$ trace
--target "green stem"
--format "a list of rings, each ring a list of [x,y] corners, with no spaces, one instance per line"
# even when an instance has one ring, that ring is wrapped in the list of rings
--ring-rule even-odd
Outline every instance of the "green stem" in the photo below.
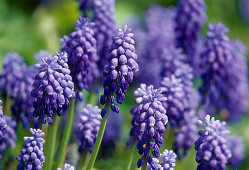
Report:
[[[6,115],[11,115],[11,100],[10,99],[6,97],[4,100],[3,105],[3,114]]]
[[[130,170],[131,168],[132,161],[134,156],[134,152],[136,144],[136,141],[135,136],[132,143],[132,146],[130,150],[130,152],[128,156],[129,156],[129,159],[127,164],[125,168],[125,170]]]
[[[92,169],[98,153],[100,146],[102,140],[106,125],[107,121],[108,114],[109,110],[109,105],[107,104],[106,110],[107,108],[107,113],[105,117],[103,118],[102,118],[100,127],[97,139],[95,143],[94,147],[90,160],[86,169],[86,170],[90,170]]]
[[[60,122],[60,117],[56,115],[55,116],[55,120],[52,126],[51,124],[48,129],[45,145],[45,160],[44,169],[46,170],[50,170],[52,169],[53,161],[55,150],[55,146],[57,137],[57,133]]]
[[[66,155],[66,150],[68,145],[71,134],[73,124],[74,116],[75,100],[71,100],[67,116],[67,120],[66,124],[61,141],[61,145],[60,145],[58,157],[56,159],[55,168],[62,167],[63,165],[63,160],[65,153]]]
[[[83,153],[80,157],[79,161],[78,162],[77,170],[84,170],[85,161],[87,156],[88,151],[88,147],[86,147],[83,152]]]
[[[148,162],[147,158],[144,157],[143,160],[143,165],[141,169],[142,170],[146,170],[147,168],[147,160]]]

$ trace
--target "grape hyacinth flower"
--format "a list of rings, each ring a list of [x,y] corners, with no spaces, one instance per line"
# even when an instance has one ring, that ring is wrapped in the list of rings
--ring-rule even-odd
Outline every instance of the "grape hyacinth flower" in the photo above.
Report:
[[[59,168],[56,169],[58,170],[74,170],[75,168],[69,164],[65,163],[63,169]]]
[[[249,10],[248,12],[249,6],[249,1],[247,0],[240,0],[239,3],[239,9],[242,16],[245,21],[249,22]]]
[[[152,163],[150,164],[148,164],[148,170],[174,170],[175,168],[175,164],[177,155],[171,150],[169,152],[166,148],[162,153],[161,152],[159,158],[162,159],[161,163],[158,162],[160,161],[156,158],[152,158]]]
[[[67,64],[67,53],[62,52],[49,57],[42,58],[41,62],[36,65],[38,69],[38,73],[35,77],[35,80],[33,84],[34,89],[32,90],[31,95],[34,99],[33,105],[34,109],[33,116],[40,119],[44,125],[47,123],[51,125],[53,124],[52,118],[55,112],[60,117],[66,109],[67,110],[69,104],[69,100],[75,97],[74,88],[74,84],[72,81],[72,77],[70,76],[70,72],[69,68]]]
[[[118,29],[117,33],[113,36],[113,40],[111,48],[111,53],[106,59],[106,63],[104,69],[103,76],[103,80],[104,94],[101,96],[100,101],[101,104],[107,106],[101,111],[101,115],[103,118],[106,114],[108,105],[111,104],[111,111],[118,113],[119,111],[119,107],[115,102],[115,98],[114,94],[116,94],[116,99],[117,103],[122,104],[125,98],[125,94],[129,86],[129,83],[133,82],[134,71],[136,73],[139,69],[138,65],[136,61],[137,60],[137,56],[135,52],[135,48],[134,46],[135,42],[133,38],[133,34],[126,24],[122,29]]]
[[[204,23],[206,19],[206,15],[205,11],[206,7],[205,2],[204,0],[180,0],[179,5],[178,3],[177,11],[175,17],[176,27],[175,29],[177,42],[177,46],[183,48],[184,52],[190,57],[189,60],[191,63],[191,58],[195,55],[196,51],[196,48],[200,32],[200,30]]]
[[[229,165],[231,165],[234,169],[238,169],[240,164],[243,160],[245,156],[245,152],[244,154],[246,148],[245,143],[244,145],[242,137],[234,135],[235,136],[230,136],[228,139],[229,146],[231,150],[232,157],[229,160]]]
[[[6,130],[7,124],[7,123],[4,118],[3,115],[3,107],[1,106],[2,102],[2,100],[0,100],[0,146],[3,142],[4,138],[4,134]]]
[[[204,128],[204,129],[199,130],[198,133],[200,137],[195,142],[195,150],[197,151],[196,156],[196,161],[198,164],[197,170],[205,169],[224,170],[225,170],[229,159],[231,156],[231,151],[227,140],[227,136],[230,132],[227,128],[225,122],[221,122],[213,117],[211,118],[208,114],[205,118],[205,121],[198,121],[198,124]]]
[[[19,82],[20,82],[23,76],[22,71],[22,66],[24,63],[23,59],[19,54],[12,52],[8,53],[7,53],[3,61],[3,67],[2,72],[0,76],[0,86],[1,94],[5,99],[7,96],[11,98],[18,96],[20,88]]]
[[[93,2],[95,1],[91,0],[78,0],[80,5],[79,8],[83,13],[85,16],[86,14],[86,12],[87,10],[92,8],[94,3]]]
[[[75,30],[71,33],[69,37],[68,36],[64,36],[61,40],[62,44],[61,49],[61,51],[66,52],[68,55],[68,63],[71,73],[71,75],[75,84],[75,88],[80,92],[84,89],[89,89],[90,84],[86,84],[88,83],[88,77],[89,71],[91,67],[90,67],[95,61],[97,56],[96,45],[96,40],[94,37],[94,33],[93,29],[94,23],[91,22],[89,23],[87,18],[79,17],[75,24]]]
[[[175,45],[175,37],[174,30],[175,24],[174,20],[175,14],[175,8],[167,8],[157,5],[151,5],[145,13],[144,17],[145,23],[145,28],[143,29],[135,27],[135,35],[137,54],[142,57],[138,57],[138,64],[143,66],[140,71],[138,77],[142,83],[154,85],[156,88],[159,87],[162,79],[160,75],[164,62],[162,60],[165,50],[174,49]],[[164,17],[164,20],[160,19]]]
[[[5,121],[7,124],[7,125],[4,131],[4,137],[3,141],[0,145],[0,160],[2,160],[6,151],[8,147],[13,147],[15,146],[16,138],[16,134],[15,130],[17,125],[15,120],[13,119],[11,119],[13,118],[9,116],[5,116],[3,117]]]
[[[19,95],[14,98],[14,102],[12,106],[11,107],[12,112],[16,119],[21,121],[23,125],[24,128],[27,128],[31,123],[34,120],[32,114],[34,110],[33,107],[33,99],[30,95],[31,92],[33,88],[32,85],[34,81],[35,77],[36,72],[37,74],[37,69],[33,66],[29,66],[23,65],[22,70],[23,77],[22,78],[19,83],[20,88],[19,91]]]
[[[112,42],[112,37],[116,30],[117,26],[115,18],[115,0],[94,0],[93,3],[93,16],[92,20],[95,24],[93,29],[95,34],[94,35],[94,36],[97,41],[97,45],[98,61],[97,61],[99,69],[102,73],[105,63],[106,59],[109,54],[109,50],[111,46]]]
[[[43,162],[45,161],[45,157],[43,153],[43,145],[45,142],[42,136],[44,136],[44,132],[43,132],[39,129],[34,129],[30,128],[30,131],[33,136],[31,137],[24,137],[23,140],[27,142],[22,146],[25,147],[21,150],[21,154],[17,156],[16,160],[21,163],[17,166],[17,170],[21,170],[25,169],[30,170],[36,169],[37,170],[42,170]]]
[[[143,165],[144,163],[147,164],[147,162],[144,162],[143,159],[148,161],[149,164],[151,164],[152,159],[150,155],[150,150],[154,157],[158,158],[160,154],[159,149],[163,143],[163,139],[162,135],[163,135],[165,131],[165,127],[168,121],[165,108],[163,107],[162,102],[164,102],[168,99],[162,95],[162,89],[154,89],[153,85],[147,86],[145,84],[141,84],[139,88],[133,92],[136,97],[135,102],[138,106],[133,107],[130,112],[133,116],[132,123],[132,128],[130,134],[136,138],[137,142],[137,148],[140,155],[143,155],[141,159],[138,160],[137,165],[139,167]]]
[[[75,129],[75,133],[77,138],[77,142],[79,145],[79,152],[82,153],[84,152],[84,149],[87,149],[89,153],[91,153],[97,137],[100,125],[101,115],[100,117],[100,112],[101,110],[97,107],[99,106],[92,106],[91,104],[87,104],[85,108],[78,114],[78,122],[76,122]]]
[[[180,126],[175,133],[175,137],[174,146],[173,144],[174,151],[178,156],[179,160],[183,154],[184,157],[185,156],[187,155],[187,151],[191,148],[194,142],[196,141],[197,137],[197,118],[195,115],[194,110],[191,111],[191,112],[186,115],[184,115],[184,120],[182,124]],[[181,155],[181,151],[182,149],[182,153]]]

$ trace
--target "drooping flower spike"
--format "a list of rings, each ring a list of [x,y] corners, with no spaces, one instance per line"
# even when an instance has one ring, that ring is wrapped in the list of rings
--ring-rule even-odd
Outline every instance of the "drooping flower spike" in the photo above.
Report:
[[[205,2],[204,0],[180,0],[179,5],[178,3],[177,11],[175,17],[176,26],[175,30],[177,41],[177,46],[183,48],[184,52],[190,57],[189,59],[190,63],[196,52],[198,40],[200,32],[200,30],[204,23],[206,19],[206,15],[205,11],[206,7]]]
[[[6,130],[7,124],[7,123],[3,116],[3,108],[1,104],[2,104],[2,100],[0,100],[0,146],[3,142],[4,138],[4,134]]]
[[[62,52],[55,55],[47,57],[41,59],[41,62],[36,65],[38,69],[38,74],[35,76],[35,80],[33,84],[34,89],[32,90],[31,95],[34,99],[33,105],[34,109],[33,116],[40,119],[44,125],[47,123],[52,125],[53,123],[52,118],[56,112],[58,116],[62,115],[64,111],[66,111],[69,106],[69,100],[75,97],[74,88],[74,84],[72,81],[72,77],[70,76],[70,72],[69,68],[67,64],[67,53]]]
[[[3,135],[4,135],[3,141],[0,145],[0,160],[2,160],[3,159],[8,148],[9,147],[14,147],[16,142],[16,130],[15,132],[17,125],[17,124],[15,120],[10,116],[3,116],[4,119],[7,124],[7,126],[5,127]]]
[[[150,164],[148,164],[148,170],[174,170],[175,168],[175,164],[177,155],[171,150],[168,151],[166,148],[162,153],[161,152],[159,158],[162,160],[159,164],[159,160],[156,158],[152,158],[152,163]]]
[[[138,71],[139,67],[136,61],[137,60],[137,56],[135,52],[135,48],[134,46],[135,42],[133,38],[133,33],[131,33],[131,29],[126,25],[122,29],[118,29],[116,34],[112,37],[113,43],[112,41],[111,51],[110,55],[106,59],[106,63],[104,69],[103,76],[103,80],[104,94],[101,96],[100,101],[101,104],[106,106],[110,104],[113,112],[119,112],[119,108],[116,103],[122,104],[125,98],[125,94],[129,85],[129,83],[133,82],[134,73]],[[107,110],[105,107],[101,112],[101,116],[103,117],[107,114]],[[116,102],[115,101],[116,98]]]
[[[78,119],[75,126],[75,133],[77,138],[78,146],[79,144],[79,149],[78,149],[80,153],[83,153],[84,149],[87,148],[88,152],[92,152],[98,133],[100,127],[100,123],[101,117],[100,112],[101,110],[97,107],[99,106],[93,106],[87,103],[86,108],[84,108],[78,115]]]
[[[78,92],[82,91],[84,89],[89,89],[90,84],[87,83],[89,83],[88,79],[88,75],[91,68],[91,65],[96,61],[97,53],[96,44],[96,40],[94,37],[94,30],[93,32],[94,23],[90,22],[89,23],[87,18],[79,17],[75,24],[75,29],[72,33],[71,32],[69,38],[68,36],[64,36],[61,40],[62,44],[61,49],[62,51],[67,53],[68,55],[68,63],[75,86]]]
[[[195,150],[197,151],[196,156],[196,161],[198,164],[197,170],[209,169],[220,170],[225,170],[229,159],[231,156],[231,151],[227,140],[227,136],[230,132],[227,128],[226,123],[218,120],[215,120],[215,118],[208,115],[205,117],[205,121],[198,121],[198,124],[204,128],[198,131],[199,136],[200,136],[198,140],[196,140],[195,145]]]
[[[45,157],[43,153],[43,145],[45,142],[42,136],[44,136],[44,132],[43,132],[39,129],[34,129],[30,128],[30,131],[33,136],[31,137],[24,137],[23,140],[27,142],[23,145],[23,149],[21,150],[21,154],[17,156],[16,160],[21,163],[17,166],[17,170],[21,170],[25,169],[30,170],[42,170],[42,167],[45,160]]]
[[[19,54],[12,52],[8,53],[7,53],[3,61],[3,67],[2,72],[0,76],[0,88],[2,97],[7,98],[5,97],[16,98],[19,94],[20,88],[20,84],[19,84],[23,77],[22,66],[24,65],[24,61],[22,57]]]
[[[162,135],[163,135],[165,131],[165,127],[168,121],[168,119],[166,115],[166,111],[162,104],[162,103],[168,99],[161,94],[162,90],[160,89],[155,89],[152,85],[148,86],[141,84],[139,89],[135,90],[134,95],[136,96],[135,103],[139,105],[134,107],[130,111],[133,116],[132,123],[131,136],[135,137],[137,141],[137,148],[140,155],[143,155],[141,159],[138,160],[137,166],[139,167],[143,165],[143,158],[148,159],[149,165],[152,161],[151,154],[152,153],[154,157],[158,158],[160,154],[159,149],[163,143],[163,139]]]

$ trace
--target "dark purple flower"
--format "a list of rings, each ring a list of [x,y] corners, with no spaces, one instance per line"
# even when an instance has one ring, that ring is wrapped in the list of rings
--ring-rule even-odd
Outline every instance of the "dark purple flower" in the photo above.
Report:
[[[225,122],[221,122],[213,117],[212,118],[208,115],[207,115],[204,122],[200,121],[198,122],[201,127],[205,128],[198,131],[199,136],[200,136],[198,140],[195,141],[195,150],[197,151],[196,156],[196,161],[198,164],[197,170],[201,170],[211,169],[216,170],[225,170],[229,159],[231,157],[231,153],[227,139],[227,135],[231,132],[227,129],[226,123]]]
[[[246,55],[246,51],[241,43],[237,41],[231,41],[227,35],[228,30],[222,23],[218,23],[215,25],[208,25],[207,39],[204,46],[205,46],[201,56],[202,58],[202,66],[204,70],[202,74],[203,84],[200,90],[204,97],[203,100],[203,105],[202,109],[208,114],[220,112],[222,117],[229,120],[233,121],[237,120],[247,111],[248,107],[248,93],[244,93],[248,90],[248,74],[247,61],[245,55]]]
[[[62,52],[49,57],[42,58],[40,63],[37,64],[38,74],[36,74],[34,83],[33,84],[34,89],[32,90],[31,95],[34,99],[33,105],[34,109],[33,116],[40,119],[45,125],[48,121],[48,124],[53,124],[52,118],[55,112],[60,117],[69,106],[69,100],[75,97],[74,88],[74,84],[72,81],[72,77],[70,76],[70,72],[69,68],[67,64],[67,53]]]
[[[148,170],[174,170],[175,168],[175,164],[177,155],[171,150],[169,152],[166,148],[162,153],[161,152],[159,158],[162,160],[160,164],[159,161],[157,158],[152,158],[152,163],[150,164],[148,164]]]
[[[177,46],[183,48],[184,52],[190,57],[188,61],[191,61],[191,58],[195,55],[196,51],[196,48],[200,32],[200,30],[204,23],[206,19],[206,15],[205,11],[206,7],[205,2],[204,0],[180,0],[179,5],[178,3],[177,11],[175,17],[176,27],[175,29],[177,42]]]
[[[59,170],[74,170],[75,169],[73,165],[72,167],[70,164],[65,163],[63,169],[59,168],[56,169]]]
[[[44,136],[44,132],[43,132],[39,129],[34,129],[30,128],[30,131],[33,136],[31,137],[24,137],[23,140],[27,142],[23,145],[23,149],[21,150],[21,154],[17,156],[16,160],[19,162],[20,162],[16,169],[20,170],[26,169],[29,170],[42,170],[42,167],[45,160],[45,157],[43,151],[43,145],[45,142],[42,136]]]
[[[165,127],[168,121],[165,108],[163,107],[162,102],[166,102],[167,98],[163,96],[161,89],[154,89],[153,85],[147,86],[145,84],[141,84],[139,88],[133,92],[136,97],[135,102],[138,106],[133,107],[130,112],[133,116],[132,123],[132,128],[130,134],[136,138],[137,142],[137,148],[140,155],[143,155],[141,159],[137,162],[138,167],[142,166],[144,157],[148,159],[149,164],[151,163],[151,159],[150,152],[152,153],[154,157],[158,158],[160,153],[159,154],[159,149],[163,143],[163,135],[165,131]]]
[[[11,53],[7,53],[3,61],[3,67],[2,72],[0,76],[0,88],[2,95],[4,98],[8,97],[15,98],[20,93],[18,93],[20,89],[20,84],[19,84],[23,77],[22,69],[22,65],[24,65],[24,63],[23,58],[16,53],[12,52]]]
[[[186,114],[188,115],[184,115],[184,120],[182,124],[180,126],[175,133],[174,150],[174,151],[178,156],[179,160],[183,154],[184,157],[185,156],[187,155],[187,151],[191,148],[194,142],[196,141],[197,137],[197,118],[195,115],[194,110],[191,111],[193,112]]]
[[[35,77],[35,74],[37,74],[37,69],[33,66],[29,66],[23,65],[21,70],[23,75],[22,79],[20,79],[19,86],[19,90],[18,94],[20,95],[14,97],[14,102],[12,106],[11,107],[12,112],[16,119],[21,121],[23,125],[24,128],[26,128],[30,125],[33,120],[33,118],[32,114],[34,110],[33,107],[33,99],[30,95],[31,92],[33,88],[32,85],[34,81]]]
[[[79,146],[79,152],[82,153],[86,147],[90,153],[92,152],[98,133],[100,126],[101,121],[100,123],[101,118],[100,113],[101,110],[96,106],[93,106],[89,104],[87,104],[85,109],[84,107],[83,110],[79,112],[77,121],[75,127],[75,133],[77,138],[77,142]]]
[[[78,0],[80,5],[79,9],[80,7],[80,10],[84,13],[82,14],[86,14],[87,10],[91,9],[92,7],[93,9],[94,1],[96,0]]]
[[[106,59],[109,54],[109,50],[111,46],[112,42],[112,37],[115,32],[117,28],[117,26],[115,18],[115,0],[94,0],[93,15],[92,21],[95,23],[94,30],[95,35],[93,36],[97,39],[97,44],[98,62],[99,69],[102,73],[105,63]]]
[[[106,62],[103,73],[103,81],[104,93],[99,100],[102,105],[111,105],[111,111],[119,113],[119,107],[115,102],[115,98],[114,94],[116,94],[116,99],[117,103],[122,104],[125,98],[125,94],[129,86],[129,83],[133,82],[134,73],[139,69],[138,65],[136,61],[137,60],[137,56],[135,52],[135,48],[134,46],[135,42],[133,38],[133,34],[126,24],[122,29],[118,29],[116,34],[112,38],[113,40],[109,56],[106,58]],[[106,115],[106,108],[101,111],[102,118]]]
[[[3,142],[4,138],[4,134],[6,130],[7,124],[7,123],[3,116],[3,107],[1,106],[2,102],[2,100],[0,100],[0,146]]]
[[[13,147],[15,146],[16,138],[16,132],[15,130],[17,125],[15,120],[11,119],[13,118],[9,116],[5,116],[3,117],[5,121],[7,124],[6,128],[5,129],[3,134],[4,138],[2,143],[0,145],[0,160],[2,160],[6,151],[8,147]]]
[[[137,53],[141,56],[138,60],[139,65],[144,65],[141,68],[140,72],[138,72],[140,81],[147,84],[152,84],[156,87],[160,87],[160,85],[162,78],[159,76],[161,72],[164,62],[163,64],[162,58],[165,51],[169,49],[174,48],[175,44],[174,28],[175,26],[174,18],[175,14],[175,8],[167,8],[157,5],[152,5],[146,12],[144,16],[145,24],[145,28],[141,29],[135,27],[135,36]],[[163,20],[160,18],[164,18]]]
[[[75,88],[80,92],[84,89],[89,89],[90,84],[87,83],[89,83],[88,79],[88,75],[91,68],[92,63],[94,63],[96,59],[97,55],[96,46],[96,40],[94,37],[94,33],[93,29],[94,23],[89,23],[87,18],[79,17],[75,24],[75,31],[71,32],[69,38],[68,36],[64,36],[61,40],[62,44],[61,49],[62,51],[67,53],[68,55],[68,63],[71,73],[71,75],[75,84]]]
[[[245,153],[246,147],[243,141],[242,137],[234,135],[235,136],[232,136],[228,138],[228,142],[231,152],[232,156],[229,160],[229,165],[231,165],[234,169],[238,169],[245,156]]]

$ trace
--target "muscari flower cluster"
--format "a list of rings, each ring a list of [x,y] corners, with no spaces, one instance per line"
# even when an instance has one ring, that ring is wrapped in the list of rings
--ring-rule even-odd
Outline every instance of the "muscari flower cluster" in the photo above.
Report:
[[[160,156],[159,149],[163,143],[163,139],[162,135],[163,135],[165,131],[165,127],[168,121],[168,117],[167,117],[165,108],[163,107],[162,103],[168,99],[161,94],[161,89],[154,89],[153,85],[147,86],[145,84],[141,84],[139,88],[133,92],[136,97],[135,102],[138,106],[133,107],[130,112],[133,116],[132,123],[131,136],[135,137],[137,141],[137,148],[140,155],[143,155],[141,159],[138,160],[137,165],[139,167],[143,165],[143,158],[148,159],[148,163],[151,164],[152,160],[150,153],[151,152],[154,157],[157,158]]]
[[[24,64],[23,58],[18,54],[13,52],[9,52],[11,53],[7,53],[3,61],[3,67],[2,72],[0,76],[0,87],[2,95],[4,98],[8,97],[12,98],[16,98],[19,94],[20,88],[19,82],[21,81],[23,76],[22,71],[22,67]]]
[[[34,55],[34,59],[39,62],[42,58],[51,56],[51,54],[46,50],[41,50]]]
[[[246,147],[244,143],[243,144],[243,140],[242,137],[234,135],[228,138],[229,147],[231,151],[232,156],[231,157],[229,160],[229,165],[231,165],[234,169],[238,169],[240,164],[243,160],[245,156],[245,151]]]
[[[47,57],[42,58],[40,63],[37,64],[38,73],[35,77],[35,80],[33,84],[34,89],[32,90],[31,95],[34,99],[33,105],[34,109],[33,116],[40,119],[44,125],[47,123],[52,125],[53,123],[52,118],[55,112],[59,116],[61,116],[69,106],[69,100],[75,97],[74,88],[74,84],[70,75],[70,71],[67,62],[67,53],[62,52],[55,55]]]
[[[198,121],[198,124],[204,128],[204,129],[199,130],[198,133],[200,137],[195,142],[195,150],[197,151],[196,156],[196,160],[198,164],[197,170],[208,169],[221,170],[225,170],[229,159],[231,156],[231,151],[228,143],[227,136],[230,132],[227,128],[225,122],[220,122],[219,120],[215,120],[215,118],[208,115],[205,117],[205,121]]]
[[[119,111],[119,107],[115,102],[115,98],[114,94],[116,94],[116,99],[117,103],[122,104],[125,98],[125,94],[129,86],[129,83],[133,82],[134,72],[138,71],[139,67],[136,61],[137,60],[137,56],[135,52],[135,48],[134,46],[135,42],[133,38],[133,34],[126,24],[122,29],[118,29],[117,33],[113,36],[113,40],[110,54],[106,59],[106,63],[104,67],[103,80],[104,94],[101,96],[100,101],[101,104],[106,106],[101,112],[101,116],[104,117],[107,112],[107,108],[110,103],[111,107],[111,111],[118,113]]]
[[[3,142],[4,138],[4,132],[6,131],[7,123],[4,118],[3,115],[3,107],[1,106],[2,102],[2,100],[0,100],[0,146]]]
[[[75,88],[79,91],[82,91],[85,87],[85,89],[89,89],[90,84],[88,78],[91,70],[90,69],[95,62],[97,56],[96,45],[96,40],[94,37],[94,30],[93,32],[94,23],[89,23],[87,18],[79,17],[75,24],[75,29],[72,33],[71,32],[69,38],[68,36],[64,36],[61,40],[62,44],[61,49],[61,51],[66,52],[68,55],[68,63],[71,73],[71,75],[75,84]]]
[[[43,132],[39,129],[34,129],[30,128],[30,131],[33,136],[31,137],[24,137],[23,140],[27,142],[23,145],[23,149],[21,150],[21,154],[17,156],[16,160],[19,162],[20,162],[16,169],[20,170],[26,169],[29,170],[42,170],[42,167],[45,160],[45,157],[43,151],[43,145],[45,142],[42,136],[44,136],[44,132]]]
[[[16,118],[16,119],[21,121],[23,125],[24,128],[27,128],[29,126],[30,122],[35,121],[33,118],[32,114],[34,110],[33,107],[33,99],[30,95],[31,92],[33,88],[32,85],[35,78],[35,75],[37,72],[36,68],[33,66],[29,66],[23,65],[22,70],[22,77],[18,83],[20,88],[19,91],[19,95],[14,98],[14,102],[11,108],[13,114]]]
[[[148,164],[148,170],[174,170],[175,168],[175,164],[177,155],[171,150],[169,152],[166,148],[162,153],[161,152],[159,158],[163,160],[159,163],[159,160],[156,158],[152,158],[152,163],[150,164]]]
[[[201,55],[202,59],[202,65],[204,69],[203,74],[202,72],[203,85],[200,89],[201,93],[205,96],[203,102],[205,106],[204,109],[209,114],[221,111],[221,115],[226,119],[232,120],[236,120],[241,117],[241,115],[245,113],[248,107],[248,94],[243,92],[248,90],[248,82],[247,78],[248,72],[245,55],[246,51],[241,48],[242,45],[232,41],[229,38],[226,34],[228,30],[222,23],[218,23],[214,25],[208,25],[207,39],[205,43],[205,47]]]
[[[145,24],[145,28],[143,29],[135,27],[135,40],[137,40],[136,47],[138,55],[143,57],[139,57],[138,61],[139,65],[143,65],[139,73],[139,78],[142,83],[152,84],[156,87],[160,87],[161,80],[160,73],[163,66],[162,58],[165,50],[171,49],[175,47],[175,37],[174,30],[175,24],[174,20],[175,14],[175,8],[167,8],[156,5],[151,5],[144,15]],[[165,20],[161,20],[162,17]]]
[[[63,169],[59,168],[56,169],[58,170],[74,170],[75,168],[69,164],[65,163]]]
[[[7,116],[3,116],[4,120],[6,123],[5,129],[3,134],[4,138],[2,143],[0,145],[0,160],[2,160],[6,151],[8,147],[13,147],[15,146],[16,138],[16,134],[15,130],[17,125],[16,121],[11,118],[13,117]]]
[[[77,142],[79,146],[79,152],[81,153],[86,149],[91,153],[93,149],[98,133],[100,126],[101,121],[100,123],[101,118],[100,113],[101,110],[97,107],[99,106],[93,106],[87,103],[86,108],[83,108],[78,115],[78,122],[76,122],[75,129],[75,133],[77,138]]]
[[[178,3],[177,11],[175,17],[176,26],[175,30],[177,42],[177,46],[183,48],[184,52],[189,55],[190,58],[195,55],[195,51],[197,44],[199,36],[200,30],[204,23],[206,18],[205,7],[206,9],[205,1],[203,0],[180,0],[179,5]]]
[[[249,21],[249,9],[248,11],[249,7],[249,1],[247,0],[240,0],[239,3],[239,9],[242,16],[248,23]]]
[[[95,24],[94,28],[93,29],[95,33],[94,37],[96,38],[97,42],[97,46],[98,60],[98,64],[99,70],[101,70],[102,71],[105,64],[105,60],[106,58],[109,54],[109,50],[112,43],[112,36],[115,32],[117,26],[115,18],[115,0],[94,0],[93,14],[93,18],[92,19]]]

